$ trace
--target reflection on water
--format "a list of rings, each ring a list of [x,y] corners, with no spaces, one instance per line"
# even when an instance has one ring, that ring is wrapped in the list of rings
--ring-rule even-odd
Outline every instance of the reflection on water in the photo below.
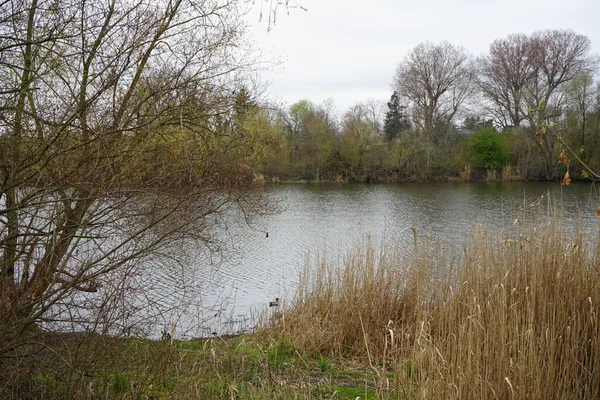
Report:
[[[496,228],[510,227],[530,209],[542,210],[535,205],[551,203],[569,221],[574,222],[581,218],[593,229],[597,229],[598,221],[595,211],[599,204],[597,188],[590,184],[574,184],[565,188],[557,183],[440,183],[436,184],[371,185],[278,185],[265,187],[268,197],[280,199],[283,211],[279,214],[255,219],[249,227],[240,219],[231,225],[228,234],[230,246],[228,256],[221,262],[214,262],[208,255],[192,252],[175,263],[156,265],[153,273],[163,290],[162,301],[177,304],[175,321],[166,321],[188,336],[209,336],[212,332],[231,333],[251,328],[253,323],[252,310],[264,310],[276,297],[291,302],[299,274],[307,259],[319,252],[336,259],[355,246],[360,246],[368,235],[375,244],[391,240],[401,248],[412,246],[412,228],[416,229],[421,237],[428,237],[450,247],[465,244],[472,226],[479,225]]]

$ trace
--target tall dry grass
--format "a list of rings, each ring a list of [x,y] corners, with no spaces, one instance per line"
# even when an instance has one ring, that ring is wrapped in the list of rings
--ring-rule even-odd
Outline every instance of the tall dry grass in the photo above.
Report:
[[[475,228],[468,245],[449,254],[433,244],[417,244],[416,233],[413,254],[404,256],[387,245],[379,252],[372,246],[356,250],[338,265],[322,261],[307,268],[301,280],[295,305],[284,314],[273,331],[302,351],[334,355],[356,355],[368,362],[383,384],[389,384],[390,375],[397,393],[400,397],[442,399],[600,399],[600,327],[598,311],[600,304],[600,236],[597,229],[590,235],[566,225],[560,217],[547,218],[524,229],[517,224],[509,231],[494,232]]]
[[[517,169],[509,165],[502,168],[501,175],[501,180],[502,182],[506,182],[523,181],[523,180],[522,176],[518,173]]]

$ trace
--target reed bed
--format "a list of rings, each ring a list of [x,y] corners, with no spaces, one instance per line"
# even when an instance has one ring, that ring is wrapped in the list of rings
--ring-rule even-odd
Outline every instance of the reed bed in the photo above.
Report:
[[[388,245],[377,250],[371,245],[355,250],[338,265],[321,260],[307,266],[303,274],[295,303],[279,320],[273,331],[278,338],[305,352],[330,356],[358,356],[369,365],[384,397],[438,399],[600,399],[600,331],[598,311],[600,304],[600,236],[597,228],[567,227],[563,219],[547,213],[537,223],[523,224],[517,221],[514,226],[499,232],[480,228],[472,230],[470,242],[461,249],[449,253],[433,243],[418,243],[416,231],[412,255],[401,255]]]

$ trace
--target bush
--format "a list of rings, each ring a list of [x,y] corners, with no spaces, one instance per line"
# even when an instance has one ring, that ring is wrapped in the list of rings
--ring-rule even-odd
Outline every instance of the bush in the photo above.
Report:
[[[470,160],[475,166],[493,169],[500,169],[510,163],[510,149],[504,141],[504,137],[493,128],[489,127],[482,127],[469,138],[469,146]]]

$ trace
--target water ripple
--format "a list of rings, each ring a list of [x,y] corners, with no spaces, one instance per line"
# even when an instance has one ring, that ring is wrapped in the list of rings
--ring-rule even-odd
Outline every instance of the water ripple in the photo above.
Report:
[[[479,224],[495,228],[509,227],[523,210],[551,191],[553,199],[561,200],[561,210],[570,220],[596,211],[598,198],[589,195],[589,185],[572,185],[567,188],[555,184],[513,183],[509,184],[421,184],[399,185],[283,185],[266,187],[267,193],[272,198],[283,199],[284,212],[255,220],[251,227],[241,223],[231,225],[229,233],[235,246],[232,257],[219,265],[215,265],[200,257],[189,257],[204,261],[185,264],[175,275],[169,265],[156,264],[152,272],[154,285],[164,303],[179,301],[184,288],[188,297],[199,296],[193,304],[201,304],[211,315],[196,332],[230,332],[233,327],[246,329],[253,324],[248,316],[251,310],[268,308],[268,303],[277,297],[290,302],[300,273],[309,253],[312,258],[319,252],[333,258],[363,244],[367,235],[375,245],[392,240],[401,248],[410,249],[413,243],[412,228],[416,229],[419,236],[434,239],[452,246],[464,244],[473,225]]]

